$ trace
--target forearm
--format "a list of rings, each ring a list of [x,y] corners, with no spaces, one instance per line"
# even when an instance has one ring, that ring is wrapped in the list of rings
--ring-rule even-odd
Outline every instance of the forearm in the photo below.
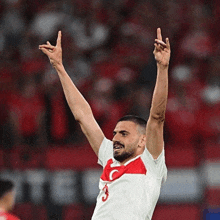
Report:
[[[91,109],[88,103],[76,87],[69,76],[65,70],[63,65],[62,64],[55,66],[55,67],[61,82],[66,99],[69,106],[76,120],[80,122],[85,115],[93,114],[92,113]]]
[[[150,117],[159,121],[160,122],[164,122],[165,118],[165,114],[167,101],[168,93],[168,66],[164,66],[159,64],[157,64],[157,75],[156,84],[154,89],[151,107],[150,113]]]

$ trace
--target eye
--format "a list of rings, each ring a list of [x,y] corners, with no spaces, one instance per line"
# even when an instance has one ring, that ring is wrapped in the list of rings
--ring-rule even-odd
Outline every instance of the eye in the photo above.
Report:
[[[116,134],[116,132],[113,132],[113,136],[117,135]]]
[[[127,133],[125,132],[120,133],[123,135],[121,136],[127,136]]]

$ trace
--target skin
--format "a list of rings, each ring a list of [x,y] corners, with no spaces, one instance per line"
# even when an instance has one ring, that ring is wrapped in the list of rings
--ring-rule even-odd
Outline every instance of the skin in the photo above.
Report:
[[[11,211],[12,211],[13,207],[14,209],[15,201],[15,191],[14,190],[10,192],[9,195],[9,199],[8,197],[9,202],[9,206],[8,210]]]
[[[143,135],[138,137],[136,125],[133,122],[119,122],[116,126],[114,133],[113,144],[117,141],[124,143],[125,147],[126,148],[114,151],[115,156],[124,152],[130,154],[126,159],[120,161],[122,165],[127,161],[142,153],[145,145],[155,160],[161,154],[164,145],[163,136],[163,130],[168,92],[168,69],[170,57],[170,53],[171,53],[169,40],[167,37],[164,43],[162,39],[161,30],[159,27],[157,30],[157,39],[155,39],[153,55],[154,54],[157,65],[157,78],[152,100],[150,114],[146,128],[146,133]],[[56,46],[51,45],[49,42],[39,46],[40,50],[47,55],[52,65],[56,70],[60,79],[67,102],[75,118],[79,123],[83,132],[87,138],[92,148],[97,156],[99,151],[100,146],[105,136],[94,118],[92,111],[88,103],[76,87],[65,70],[62,60],[61,31],[59,31],[58,34]],[[120,135],[122,130],[128,131],[129,135],[125,137]],[[136,133],[134,132],[136,127]],[[133,125],[129,124],[133,123]]]
[[[114,130],[113,135],[113,140],[112,138],[113,144],[113,152],[114,158],[120,162],[122,164],[124,164],[131,159],[143,153],[145,146],[146,139],[146,135],[139,132],[138,125],[131,121],[122,121],[118,122]],[[123,147],[119,149],[116,149],[117,146],[119,147]]]
[[[15,191],[13,190],[11,191],[10,191],[6,193],[5,194],[1,199],[0,202],[0,209],[6,211],[6,212],[11,211],[12,211],[13,208],[15,203]]]

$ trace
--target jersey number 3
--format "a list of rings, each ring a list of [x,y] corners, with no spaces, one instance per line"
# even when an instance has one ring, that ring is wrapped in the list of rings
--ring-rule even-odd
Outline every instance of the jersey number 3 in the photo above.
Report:
[[[107,183],[102,190],[103,190],[105,194],[106,195],[102,197],[102,201],[104,202],[108,199],[109,193]]]

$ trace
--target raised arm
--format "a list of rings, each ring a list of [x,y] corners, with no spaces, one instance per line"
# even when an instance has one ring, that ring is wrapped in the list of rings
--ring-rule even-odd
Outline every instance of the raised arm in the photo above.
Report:
[[[62,58],[61,35],[61,31],[59,31],[56,46],[52,46],[48,41],[47,44],[41,45],[39,47],[40,50],[47,55],[51,63],[56,70],[60,79],[64,92],[66,99],[71,110],[75,118],[79,123],[83,132],[86,136],[88,140],[96,155],[98,155],[99,148],[104,137],[104,135],[101,129],[94,118],[92,111],[88,103],[83,96],[76,87],[65,70],[62,62]]]
[[[154,89],[151,107],[149,118],[147,123],[146,134],[146,146],[154,158],[155,159],[160,155],[163,149],[164,145],[163,132],[163,128],[165,119],[165,115],[168,93],[168,69],[170,57],[170,47],[169,40],[170,39],[166,38],[166,44],[162,40],[161,30],[159,27],[157,30],[157,39],[155,39],[155,45],[154,43],[155,48],[153,54],[154,52],[155,59],[157,63],[157,75],[156,84]]]

